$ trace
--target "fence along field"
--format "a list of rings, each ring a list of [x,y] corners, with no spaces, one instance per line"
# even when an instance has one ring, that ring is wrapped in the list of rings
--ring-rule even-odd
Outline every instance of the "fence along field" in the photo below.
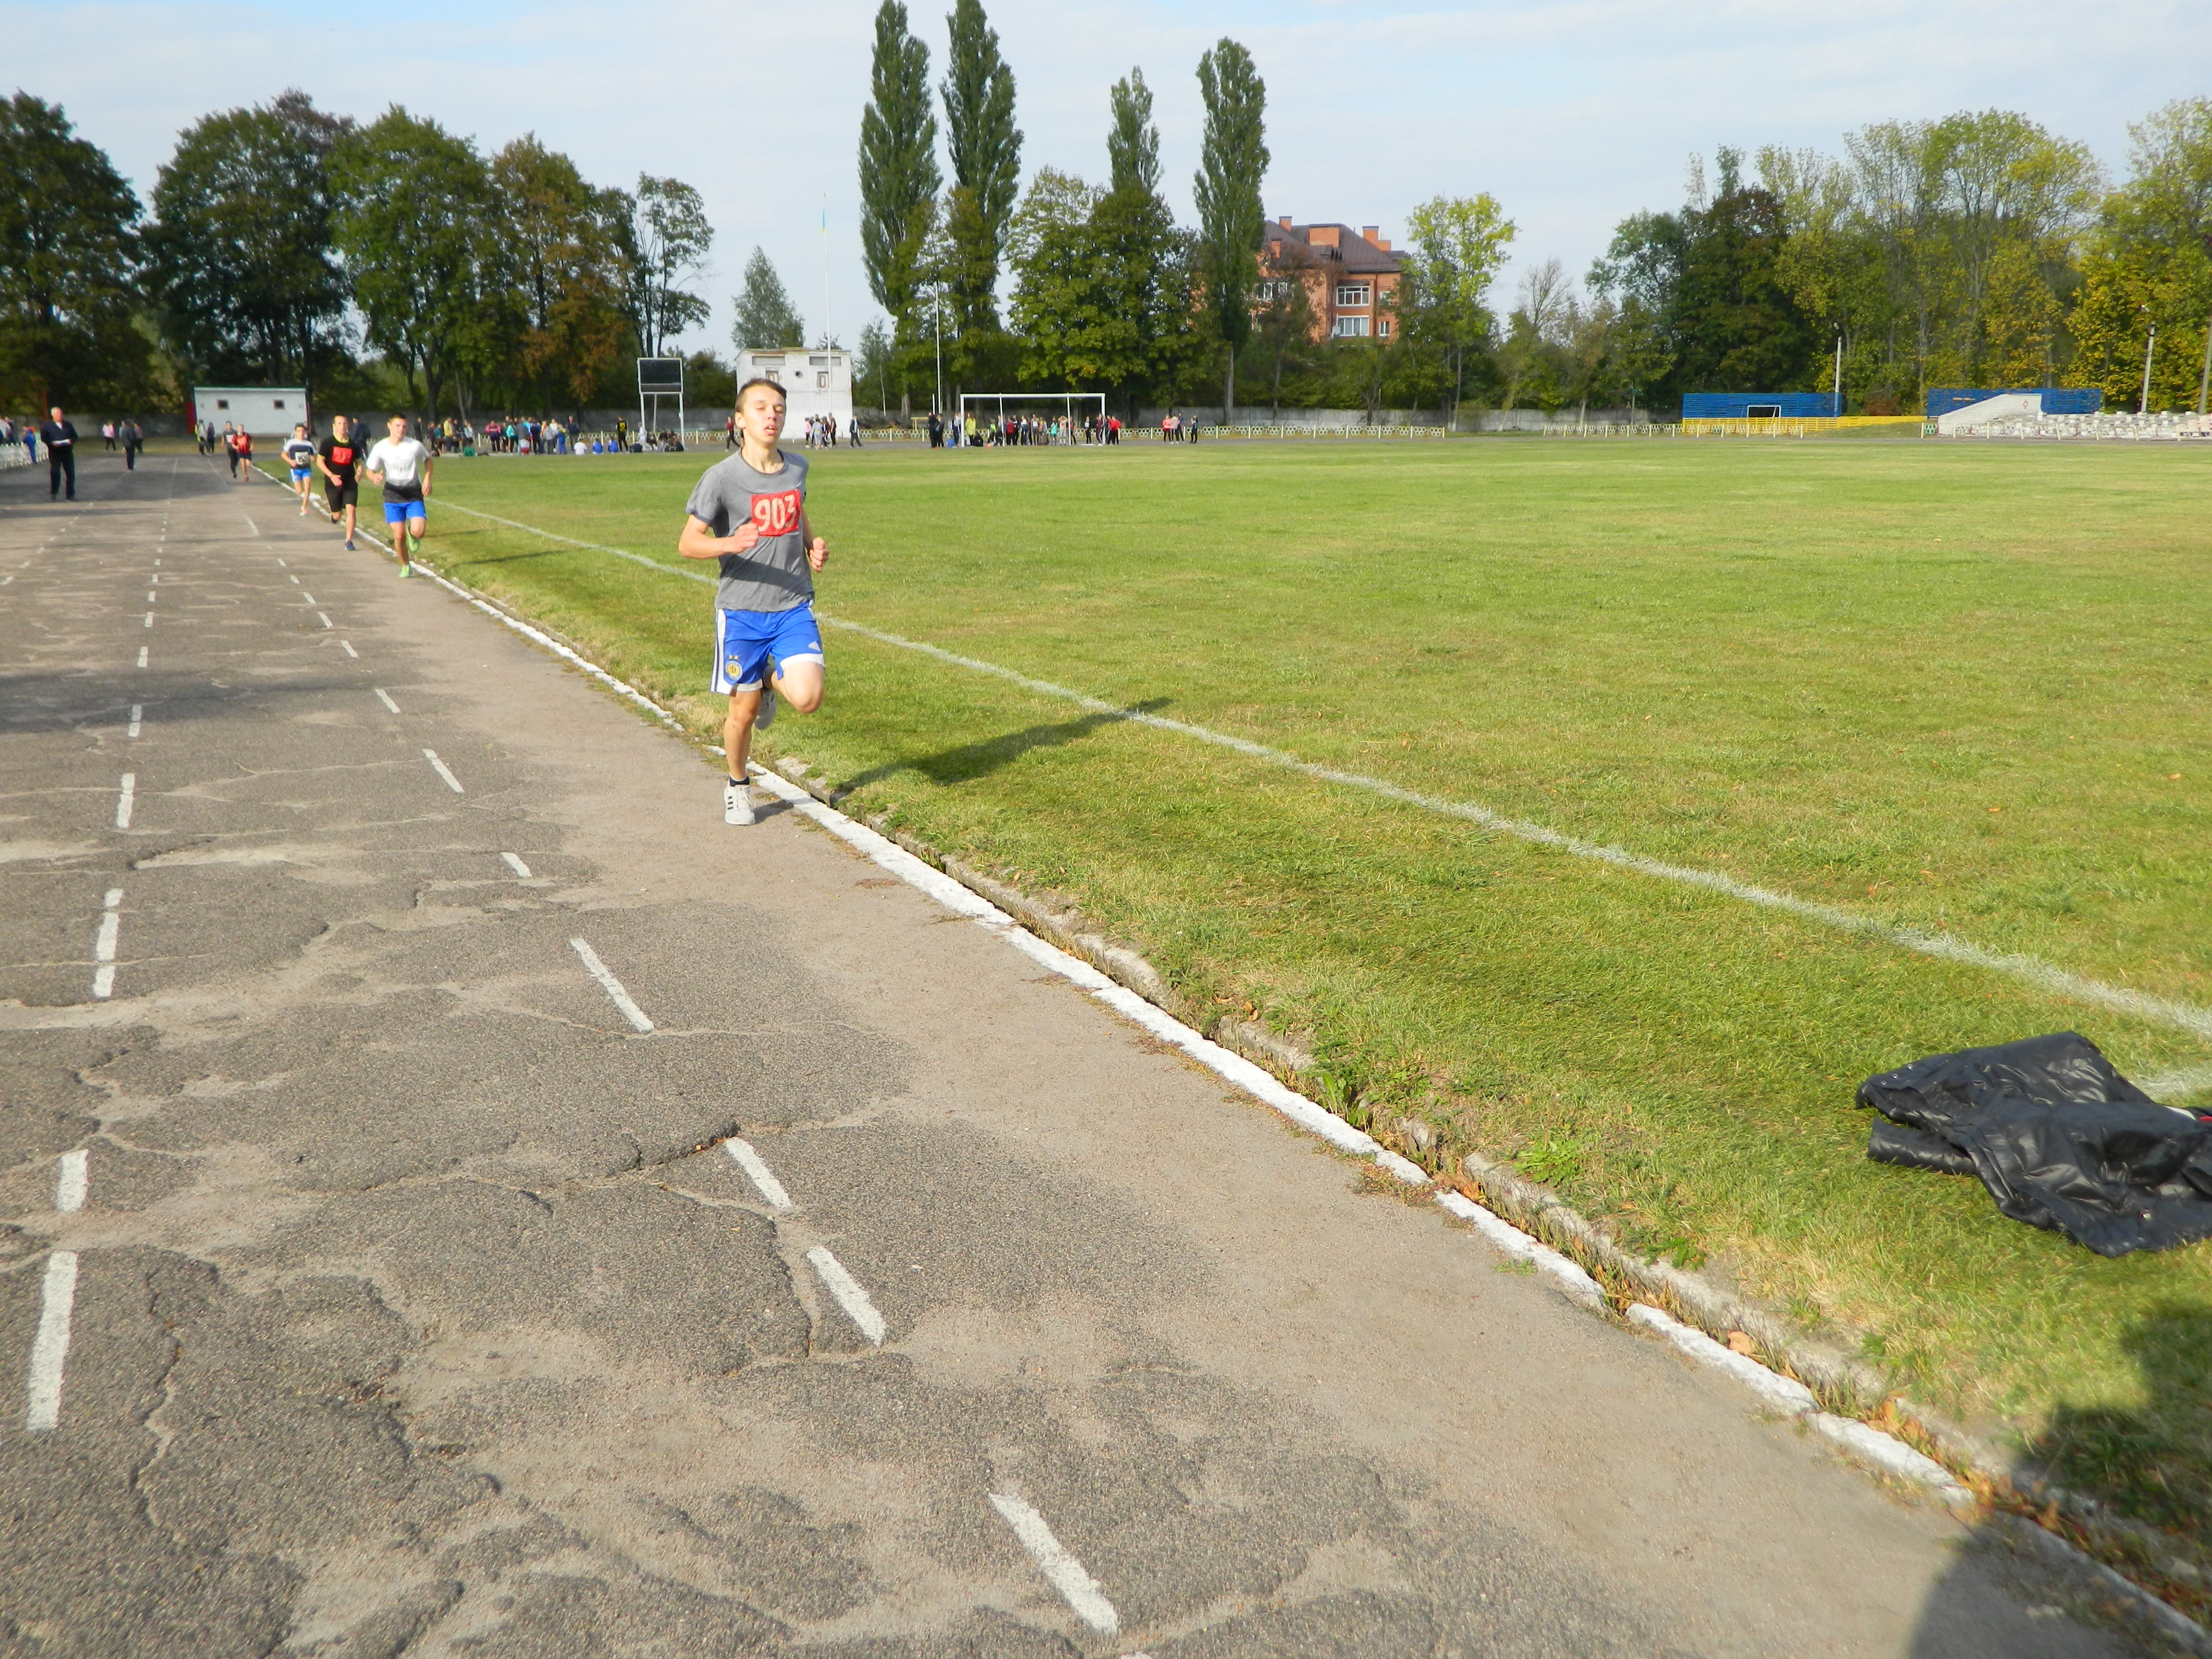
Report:
[[[2212,1362],[2212,1281],[2202,1249],[2110,1262],[1996,1217],[1978,1184],[1869,1166],[1857,1079],[1919,1054],[2074,1026],[2136,1076],[2205,1079],[2207,800],[2199,745],[2208,689],[2198,534],[2212,473],[2191,453],[1937,447],[1469,444],[817,454],[810,510],[834,547],[822,601],[830,615],[1097,699],[1105,709],[847,630],[833,635],[826,709],[769,735],[933,844],[1072,899],[1147,953],[1199,1007],[1267,1021],[1316,1045],[1334,1102],[1437,1166],[1469,1148],[1520,1159],[1640,1249],[1711,1263],[1808,1325],[1857,1344],[1931,1403],[2041,1439],[2062,1422],[2061,1475],[2201,1541],[2170,1494],[2212,1495],[2203,1415],[2145,1380]],[[682,501],[705,456],[530,466],[451,464],[440,495],[510,523],[447,514],[438,545],[462,576],[559,628],[707,730],[704,588],[672,572]],[[1192,738],[1171,721],[1716,878],[1709,887],[1660,878]],[[2120,1007],[1899,944],[1899,934],[1942,934],[2124,992]],[[1862,933],[1731,896],[1731,883],[1866,920]],[[628,550],[665,571],[514,526]]]

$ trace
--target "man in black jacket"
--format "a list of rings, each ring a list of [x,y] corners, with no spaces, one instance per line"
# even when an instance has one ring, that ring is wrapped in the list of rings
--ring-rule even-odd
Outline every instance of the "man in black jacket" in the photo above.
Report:
[[[50,499],[62,496],[64,474],[67,481],[67,500],[75,500],[74,445],[79,435],[75,426],[66,419],[64,410],[58,405],[50,409],[48,421],[40,428],[39,438],[46,448],[50,469]]]

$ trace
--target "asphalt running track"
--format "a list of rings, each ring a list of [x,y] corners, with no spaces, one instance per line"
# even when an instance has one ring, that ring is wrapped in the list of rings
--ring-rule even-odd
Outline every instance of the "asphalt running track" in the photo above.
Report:
[[[147,457],[136,474],[90,455],[75,506],[46,504],[42,472],[0,473],[0,1651],[33,1655],[828,1655],[2124,1654],[2030,1568],[1929,1502],[1894,1492],[1648,1334],[1594,1316],[1443,1215],[1350,1163],[779,805],[748,831],[721,824],[716,776],[692,750],[470,607],[196,458]]]

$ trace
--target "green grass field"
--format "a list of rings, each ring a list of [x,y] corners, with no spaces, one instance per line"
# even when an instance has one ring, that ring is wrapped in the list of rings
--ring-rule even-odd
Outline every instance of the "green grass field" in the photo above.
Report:
[[[820,592],[824,613],[1419,791],[2191,1005],[2211,1005],[2212,791],[2203,741],[2212,682],[2212,456],[2170,447],[1482,441],[989,453],[845,452],[815,457],[810,511],[834,550]],[[1195,1007],[1263,1019],[1315,1045],[1353,1117],[1408,1146],[1401,1120],[1432,1125],[1438,1163],[1468,1147],[1517,1159],[1639,1249],[1709,1264],[1816,1331],[1855,1345],[1929,1403],[2032,1443],[2068,1480],[2212,1550],[2212,1250],[2109,1261],[2000,1218],[1977,1182],[1869,1165],[1852,1090],[1863,1076],[1927,1053],[2075,1026],[2136,1077],[2212,1076],[2203,1038],[1727,896],[1617,869],[1080,707],[849,633],[833,632],[825,709],[777,725],[773,739],[932,844],[1074,902],[1150,956]],[[696,584],[434,507],[431,560],[551,623],[710,730],[708,592]],[[436,499],[667,561],[703,456],[444,462]]]

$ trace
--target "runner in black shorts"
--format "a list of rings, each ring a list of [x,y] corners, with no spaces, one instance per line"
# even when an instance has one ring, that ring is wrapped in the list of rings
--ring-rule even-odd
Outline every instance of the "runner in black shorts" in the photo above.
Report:
[[[352,422],[343,415],[334,417],[331,435],[318,447],[315,465],[325,480],[325,489],[327,508],[333,524],[343,523],[347,549],[354,549],[358,487],[357,473],[362,453],[352,434]]]

